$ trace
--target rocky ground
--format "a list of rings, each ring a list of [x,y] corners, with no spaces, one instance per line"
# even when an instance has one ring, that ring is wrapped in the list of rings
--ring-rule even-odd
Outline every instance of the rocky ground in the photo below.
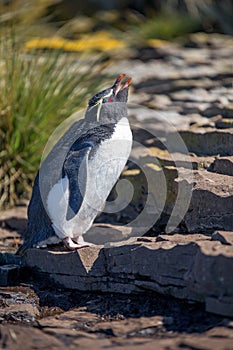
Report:
[[[147,47],[128,52],[128,57],[111,66],[112,73],[121,71],[133,76],[134,83],[130,98],[129,115],[133,130],[135,143],[127,168],[122,175],[121,186],[112,192],[110,208],[124,204],[122,209],[112,213],[102,213],[87,238],[100,246],[85,249],[70,254],[61,247],[28,251],[23,259],[13,255],[21,241],[26,223],[26,205],[1,213],[0,220],[0,257],[1,299],[0,310],[1,332],[0,343],[3,349],[21,349],[23,341],[25,349],[41,349],[46,347],[56,349],[92,348],[123,347],[129,349],[233,349],[233,279],[232,275],[233,261],[233,68],[232,60],[233,42],[231,37],[216,35],[194,34],[185,45],[167,44],[157,47]],[[127,202],[130,192],[129,182],[133,186],[132,201]],[[116,200],[117,189],[120,200]]]

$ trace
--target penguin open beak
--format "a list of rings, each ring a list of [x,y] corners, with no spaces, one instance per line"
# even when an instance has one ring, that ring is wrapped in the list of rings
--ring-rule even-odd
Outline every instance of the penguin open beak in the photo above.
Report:
[[[113,86],[114,90],[115,97],[118,93],[118,92],[126,88],[131,84],[132,80],[132,79],[130,76],[128,79],[122,86],[122,82],[123,80],[126,76],[127,75],[123,73],[119,75],[116,80]]]

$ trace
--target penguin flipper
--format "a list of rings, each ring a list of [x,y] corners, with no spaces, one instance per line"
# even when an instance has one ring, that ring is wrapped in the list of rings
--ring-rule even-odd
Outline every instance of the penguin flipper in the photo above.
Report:
[[[70,220],[76,215],[80,208],[83,202],[84,197],[86,192],[87,179],[88,175],[88,157],[92,147],[87,147],[77,151],[72,151],[68,156],[64,163],[64,171],[67,176],[68,180],[69,192],[69,196],[68,207],[66,215],[66,220]]]

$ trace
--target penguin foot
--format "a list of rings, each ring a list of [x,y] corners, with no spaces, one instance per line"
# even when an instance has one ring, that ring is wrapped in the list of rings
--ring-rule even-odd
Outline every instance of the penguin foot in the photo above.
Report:
[[[63,241],[64,245],[70,250],[73,251],[82,248],[86,247],[93,246],[93,244],[85,242],[82,237],[83,236],[79,236],[77,240],[78,241],[74,241],[69,237],[64,238]]]
[[[83,247],[87,247],[94,246],[94,244],[87,242],[85,242],[82,235],[78,236],[78,237],[73,239],[73,241],[79,245],[79,246]]]

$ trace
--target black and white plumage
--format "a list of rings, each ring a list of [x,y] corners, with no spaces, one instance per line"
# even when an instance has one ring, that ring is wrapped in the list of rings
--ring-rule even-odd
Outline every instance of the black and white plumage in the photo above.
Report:
[[[83,235],[88,231],[97,215],[103,208],[106,200],[111,190],[117,181],[126,163],[130,153],[132,144],[132,135],[127,117],[127,105],[128,89],[131,82],[131,77],[122,85],[125,74],[121,74],[112,86],[91,98],[84,119],[74,123],[53,148],[44,161],[36,177],[28,210],[28,225],[24,243],[19,249],[19,253],[30,247],[38,247],[57,242],[62,240],[67,247],[72,250],[88,245],[83,239]]]

